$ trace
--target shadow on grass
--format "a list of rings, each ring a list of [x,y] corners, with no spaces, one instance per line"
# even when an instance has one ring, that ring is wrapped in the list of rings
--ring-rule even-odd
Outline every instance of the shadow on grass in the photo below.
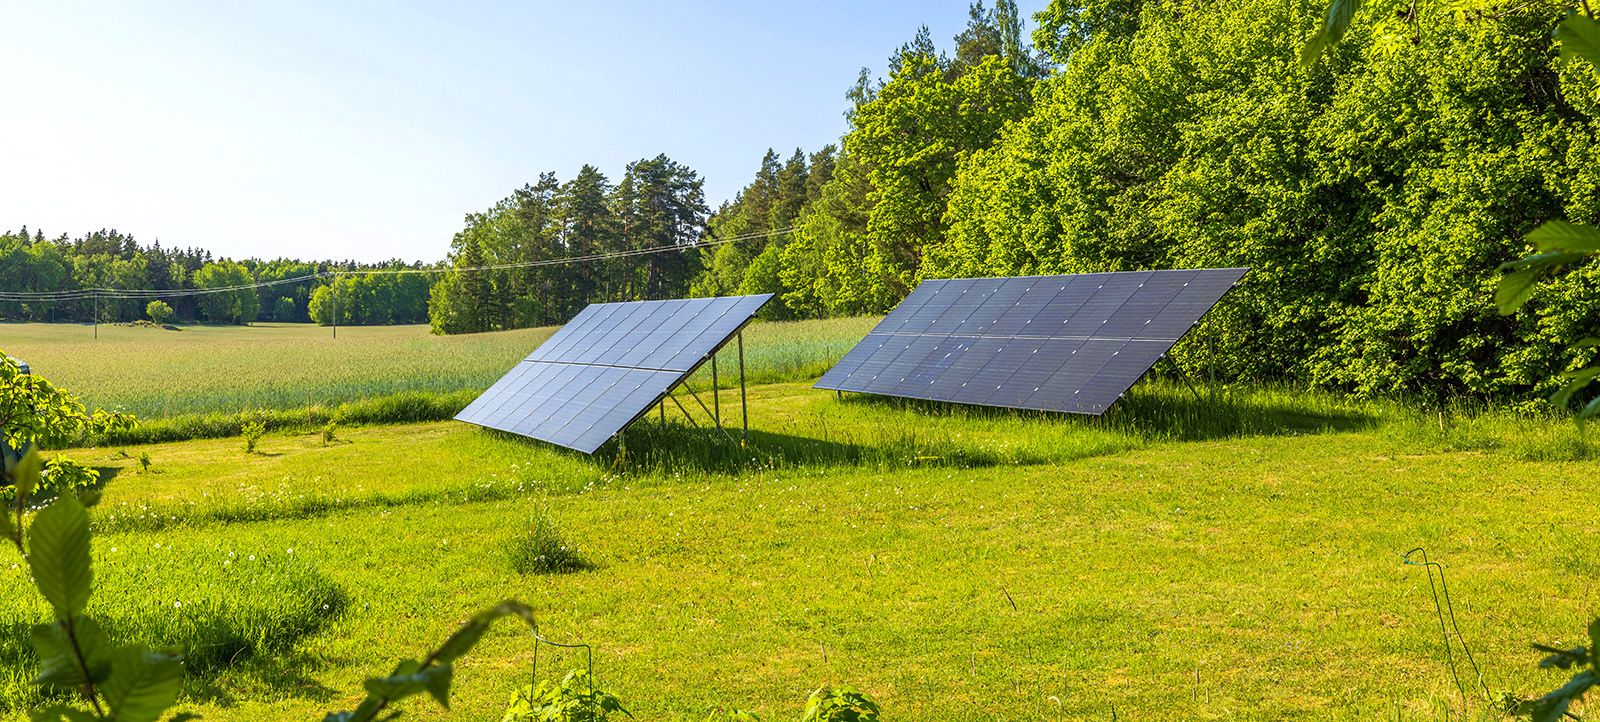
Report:
[[[867,443],[830,437],[823,428],[821,436],[805,436],[752,429],[745,438],[737,428],[722,430],[706,426],[696,427],[674,422],[663,424],[652,419],[638,421],[595,453],[593,463],[623,474],[669,474],[687,471],[703,473],[732,474],[756,470],[826,466],[948,466],[975,468],[1016,462],[1016,458],[931,435],[919,436],[913,428],[900,429]]]
[[[322,702],[334,700],[336,691],[317,681],[311,675],[329,665],[329,660],[301,653],[281,650],[259,655],[254,649],[234,649],[230,658],[197,669],[187,659],[181,699],[212,704],[227,708],[238,704],[230,690],[242,687],[271,689],[279,696]],[[17,675],[7,675],[0,683],[0,713],[12,714],[53,701],[68,701],[76,696],[72,690],[42,687],[33,681],[33,673],[41,667],[32,647],[31,633],[32,624],[13,622],[0,625],[0,668],[23,672]]]
[[[1029,421],[1060,425],[1064,428],[1094,429],[1151,439],[1196,441],[1257,436],[1288,436],[1371,429],[1379,423],[1379,417],[1322,395],[1290,391],[1237,393],[1224,389],[1191,389],[1142,383],[1114,404],[1105,414],[1099,416],[1033,410],[967,405],[938,401],[846,393],[840,403],[867,408],[887,409],[926,416],[998,421]]]

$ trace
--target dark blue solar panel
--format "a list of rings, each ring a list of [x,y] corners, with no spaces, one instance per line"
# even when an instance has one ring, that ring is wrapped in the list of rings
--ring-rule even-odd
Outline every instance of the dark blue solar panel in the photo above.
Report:
[[[591,453],[648,409],[749,322],[772,294],[754,296],[599,304],[589,306],[458,414],[458,420],[515,433]]]
[[[1202,269],[1194,270],[1122,272],[1016,278],[935,280],[924,282],[817,383],[816,387],[962,403],[1094,414],[1103,413],[1242,278],[1247,269]]]

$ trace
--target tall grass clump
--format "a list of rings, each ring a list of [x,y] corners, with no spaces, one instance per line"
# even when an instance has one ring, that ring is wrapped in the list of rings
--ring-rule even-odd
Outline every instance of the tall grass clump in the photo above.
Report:
[[[548,513],[540,512],[533,517],[527,531],[514,538],[509,547],[508,554],[511,566],[518,574],[549,574],[570,573],[590,569],[592,565],[579,550],[565,539]]]
[[[352,401],[330,406],[316,405],[290,410],[255,410],[225,413],[217,412],[140,420],[136,428],[114,431],[94,437],[88,441],[94,445],[147,444],[210,438],[225,438],[242,435],[245,423],[259,420],[269,431],[322,432],[330,423],[356,425],[394,424],[449,420],[480,393],[474,389],[452,392],[406,392]]]
[[[290,651],[297,642],[321,630],[347,607],[347,596],[339,586],[290,551],[178,549],[157,542],[149,546],[127,540],[97,553],[95,576],[96,592],[88,610],[111,638],[181,653],[187,673],[203,678]],[[38,670],[30,637],[31,626],[51,619],[50,609],[38,595],[17,593],[0,612],[0,670]],[[38,703],[39,694],[30,674],[0,674],[0,710],[15,710]],[[4,568],[0,573],[7,589],[25,590],[30,583],[25,570]]]

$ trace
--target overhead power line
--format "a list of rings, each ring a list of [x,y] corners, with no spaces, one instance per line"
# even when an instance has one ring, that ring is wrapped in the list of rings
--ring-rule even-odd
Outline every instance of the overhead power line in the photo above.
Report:
[[[576,264],[702,249],[742,241],[773,237],[793,233],[792,227],[712,239],[691,244],[662,246],[531,261],[466,267],[407,268],[345,270],[332,270],[288,278],[215,288],[157,289],[88,288],[57,291],[26,292],[0,291],[0,301],[46,301],[53,302],[96,299],[145,299],[191,297],[248,290],[355,275],[398,275],[511,270]]]

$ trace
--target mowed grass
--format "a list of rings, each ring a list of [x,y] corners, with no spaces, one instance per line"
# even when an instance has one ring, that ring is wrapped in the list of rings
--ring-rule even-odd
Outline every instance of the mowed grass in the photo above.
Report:
[[[341,327],[335,340],[331,329],[307,324],[260,323],[249,326],[189,326],[176,331],[156,328],[101,325],[97,340],[91,327],[79,324],[0,324],[0,351],[26,360],[35,371],[78,393],[86,403],[154,418],[326,406],[406,392],[449,393],[486,388],[553,333],[554,327],[454,336],[432,335],[426,326]],[[757,383],[819,376],[868,332],[876,317],[793,323],[756,323],[746,330],[746,364],[749,381]],[[724,386],[737,383],[737,351],[731,344],[719,359]]]
[[[532,603],[547,637],[595,645],[597,675],[642,720],[702,720],[713,704],[752,708],[768,719],[798,719],[806,694],[821,683],[853,683],[879,699],[895,720],[1426,719],[1460,718],[1462,703],[1446,667],[1426,575],[1401,557],[1417,545],[1448,565],[1455,612],[1492,691],[1538,692],[1558,685],[1562,675],[1538,671],[1528,641],[1582,644],[1599,568],[1590,446],[1567,422],[1482,413],[1444,416],[1285,390],[1237,389],[1197,398],[1181,385],[1142,383],[1108,419],[1090,420],[843,397],[791,383],[753,387],[748,445],[652,415],[594,458],[452,422],[349,428],[329,447],[316,435],[272,434],[248,457],[239,438],[76,451],[112,475],[94,515],[102,589],[116,589],[124,614],[166,616],[184,581],[118,582],[130,570],[103,562],[132,550],[162,549],[215,564],[244,549],[306,565],[339,590],[343,610],[286,642],[287,673],[244,663],[195,675],[184,707],[221,719],[310,719],[354,704],[362,678],[424,653],[475,611],[507,597]],[[457,698],[448,712],[422,701],[406,706],[412,719],[493,719],[532,670],[528,634],[509,624],[493,632],[456,673]],[[548,513],[594,568],[570,575],[518,575],[508,556],[539,512]],[[576,662],[542,652],[541,676]],[[8,599],[30,593],[13,570]],[[1471,700],[1470,717],[1492,717],[1484,701]],[[150,452],[153,472],[138,472],[137,453]]]

